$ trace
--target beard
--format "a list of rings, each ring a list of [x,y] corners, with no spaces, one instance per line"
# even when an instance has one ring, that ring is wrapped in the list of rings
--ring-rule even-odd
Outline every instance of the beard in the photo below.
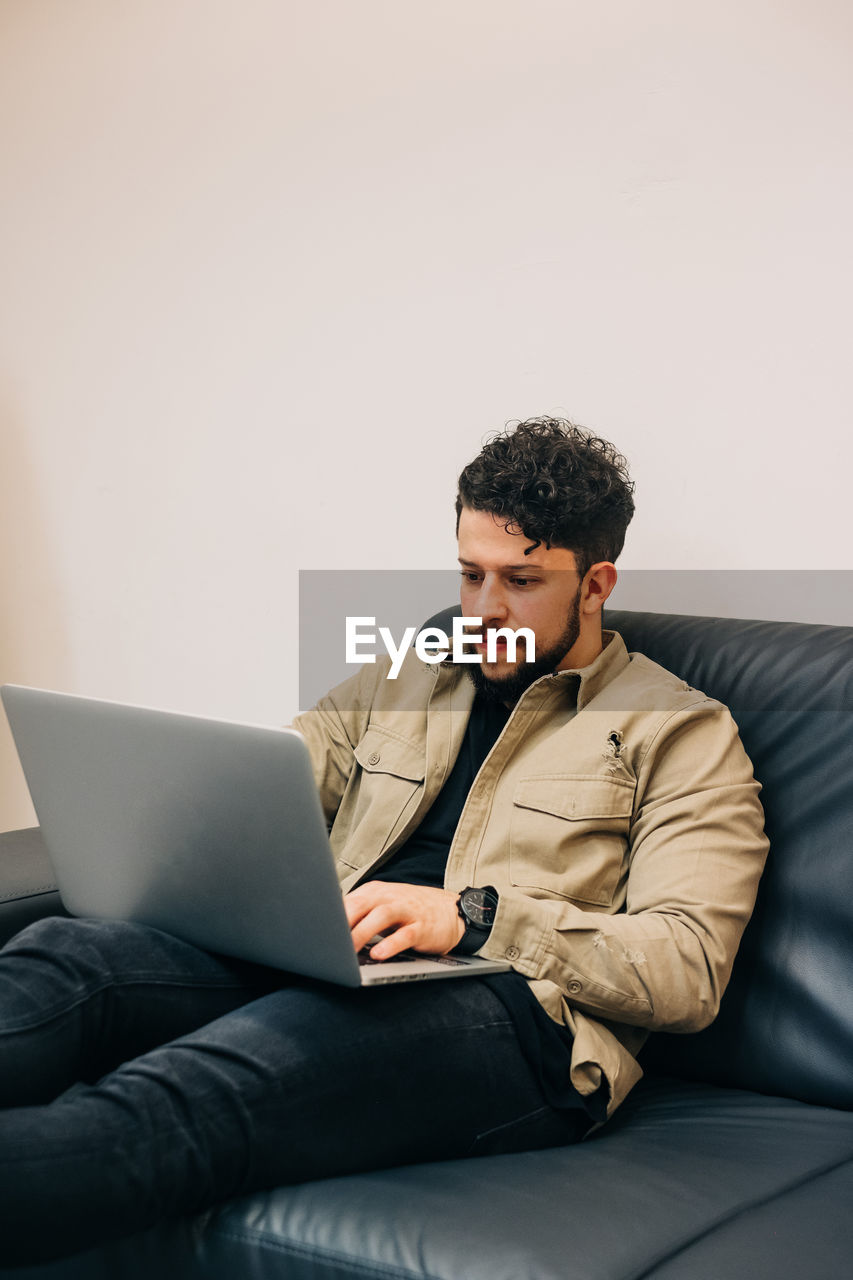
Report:
[[[577,640],[580,633],[579,590],[572,602],[563,632],[553,645],[538,655],[533,662],[519,661],[503,677],[491,678],[485,674],[482,663],[466,665],[465,670],[476,690],[491,702],[512,707],[529,687],[542,676],[552,674]]]

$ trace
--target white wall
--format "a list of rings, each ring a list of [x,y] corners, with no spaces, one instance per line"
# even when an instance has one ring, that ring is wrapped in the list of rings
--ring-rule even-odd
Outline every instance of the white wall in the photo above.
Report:
[[[285,721],[296,709],[295,591],[298,568],[441,567],[454,560],[451,513],[455,476],[488,431],[513,418],[560,410],[615,440],[632,460],[639,505],[623,564],[641,569],[850,569],[850,443],[851,153],[853,12],[845,0],[719,0],[715,6],[628,0],[593,5],[574,0],[320,0],[3,0],[0,20],[0,679],[258,720]],[[5,727],[0,732],[0,830],[33,820]]]

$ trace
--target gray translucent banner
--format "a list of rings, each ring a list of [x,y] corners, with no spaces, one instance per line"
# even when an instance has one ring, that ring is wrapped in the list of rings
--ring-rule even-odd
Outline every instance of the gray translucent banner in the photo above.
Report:
[[[310,570],[299,573],[299,710],[307,710],[327,691],[361,668],[362,662],[347,662],[347,618],[375,619],[375,624],[360,623],[358,653],[374,652],[380,659],[387,651],[379,635],[379,627],[387,628],[398,647],[408,627],[419,631],[434,614],[459,604],[460,578],[458,570],[366,571]],[[853,627],[853,570],[821,571],[799,570],[624,570],[608,603],[610,609],[719,618],[801,622]]]

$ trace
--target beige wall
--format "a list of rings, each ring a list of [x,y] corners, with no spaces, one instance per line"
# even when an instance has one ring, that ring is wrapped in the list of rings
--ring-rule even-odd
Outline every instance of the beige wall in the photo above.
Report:
[[[6,0],[0,7],[0,678],[256,720],[283,721],[296,709],[295,580],[299,567],[440,567],[452,561],[452,479],[489,430],[514,417],[560,410],[612,437],[632,459],[639,509],[624,564],[643,569],[850,568],[848,494],[851,457],[849,349],[853,20],[849,4],[820,0],[576,3],[572,0],[324,0],[308,5],[276,0]],[[0,730],[0,830],[32,820],[5,727]]]

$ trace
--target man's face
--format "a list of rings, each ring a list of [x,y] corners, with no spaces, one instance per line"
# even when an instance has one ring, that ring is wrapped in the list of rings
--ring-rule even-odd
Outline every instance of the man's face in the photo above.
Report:
[[[498,643],[495,663],[486,662],[485,644],[476,647],[483,655],[483,662],[465,667],[476,687],[510,706],[539,676],[575,665],[571,654],[580,634],[580,582],[574,553],[564,548],[547,548],[541,544],[527,556],[524,551],[533,544],[524,534],[506,531],[502,521],[489,513],[463,507],[459,521],[458,546],[462,576],[461,603],[464,615],[482,618],[482,632],[489,628],[531,628],[535,637],[535,663],[526,663],[526,647],[523,640],[518,643],[515,662],[508,661],[506,643]]]

